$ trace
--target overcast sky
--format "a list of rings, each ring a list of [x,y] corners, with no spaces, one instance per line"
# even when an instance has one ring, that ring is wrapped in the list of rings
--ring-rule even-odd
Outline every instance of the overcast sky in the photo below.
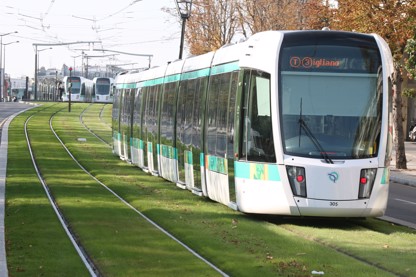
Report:
[[[107,49],[130,53],[154,55],[152,59],[152,65],[160,65],[178,58],[181,28],[178,19],[160,10],[164,7],[175,9],[175,0],[120,0],[114,1],[90,0],[0,0],[0,35],[11,32],[18,31],[18,33],[4,36],[2,38],[3,45],[17,40],[21,42],[3,46],[6,50],[5,58],[6,64],[6,73],[10,73],[12,78],[18,78],[24,75],[34,77],[35,53],[33,44],[53,44],[80,41],[99,41],[103,42],[94,44],[94,49]],[[48,49],[39,52],[39,65],[48,68],[61,68],[64,63],[73,67],[80,68],[82,60],[81,55],[83,49],[89,49],[89,44],[78,44],[69,46],[53,46],[53,50],[40,45],[37,50]],[[89,59],[89,65],[123,64],[136,63],[124,67],[128,68],[147,67],[149,58],[118,54],[103,58],[94,57]],[[87,51],[88,56],[96,56],[114,54],[109,52]]]

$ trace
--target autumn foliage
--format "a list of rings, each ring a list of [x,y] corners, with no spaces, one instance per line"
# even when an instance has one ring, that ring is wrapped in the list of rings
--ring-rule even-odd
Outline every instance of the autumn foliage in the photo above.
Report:
[[[415,54],[408,49],[416,49],[414,41],[416,29],[416,0],[273,0],[193,0],[192,14],[187,23],[186,39],[189,52],[194,55],[198,55],[215,50],[225,45],[248,37],[255,33],[268,30],[319,30],[326,26],[333,30],[340,30],[367,33],[377,33],[387,41],[393,54],[395,65],[395,75],[391,77],[395,92],[393,107],[395,134],[396,158],[396,168],[406,168],[406,160],[404,150],[404,137],[402,111],[402,85],[403,79],[414,75],[411,69],[416,69],[416,61]]]

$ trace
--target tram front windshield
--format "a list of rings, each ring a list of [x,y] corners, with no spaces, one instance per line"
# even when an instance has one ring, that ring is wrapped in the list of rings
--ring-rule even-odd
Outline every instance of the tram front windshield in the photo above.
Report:
[[[72,77],[71,77],[69,81],[71,82],[71,94],[79,94],[80,92],[81,85],[80,78]]]
[[[110,92],[110,82],[106,80],[102,80],[98,79],[96,83],[96,94],[99,95],[108,95]]]
[[[279,76],[279,98],[282,141],[285,154],[289,155],[318,158],[327,160],[338,159],[354,159],[369,158],[377,156],[381,129],[382,107],[382,80],[381,59],[375,39],[371,36],[355,34],[331,32],[312,32],[306,37],[295,33],[285,35],[280,55]]]

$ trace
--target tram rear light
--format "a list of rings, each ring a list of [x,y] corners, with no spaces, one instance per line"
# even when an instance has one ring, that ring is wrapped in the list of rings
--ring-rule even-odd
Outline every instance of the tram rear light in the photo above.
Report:
[[[373,168],[371,169],[362,169],[361,172],[359,182],[359,191],[358,198],[369,198],[371,194],[371,193],[375,180],[377,169]]]
[[[289,181],[292,191],[292,192],[295,196],[306,197],[306,182],[305,169],[302,167],[290,166],[286,166]]]

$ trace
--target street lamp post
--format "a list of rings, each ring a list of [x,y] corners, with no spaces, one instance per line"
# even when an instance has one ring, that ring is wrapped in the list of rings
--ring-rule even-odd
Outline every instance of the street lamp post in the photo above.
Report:
[[[37,98],[37,94],[38,80],[38,76],[39,58],[39,52],[52,49],[52,47],[46,48],[39,50],[37,49],[37,45],[35,45],[35,80],[34,95],[34,99],[36,102]]]
[[[178,12],[181,17],[182,21],[182,25],[181,38],[179,55],[179,59],[182,59],[184,43],[185,28],[186,20],[190,18],[192,5],[192,0],[176,0],[176,5]]]
[[[19,32],[15,31],[14,32],[4,33],[5,34],[0,34],[0,98],[3,98],[3,86],[4,69],[2,69],[2,65],[3,63],[2,59],[3,47],[2,49],[3,45],[2,40],[4,35],[5,36],[12,34],[17,33]]]
[[[18,43],[20,42],[18,41],[13,41],[15,42],[11,42],[3,44],[4,47],[3,52],[3,68],[2,79],[5,80],[5,76],[6,62],[6,46],[11,44]],[[2,96],[5,97],[7,93],[7,92],[6,90],[6,93]],[[10,82],[10,77],[9,80]]]

